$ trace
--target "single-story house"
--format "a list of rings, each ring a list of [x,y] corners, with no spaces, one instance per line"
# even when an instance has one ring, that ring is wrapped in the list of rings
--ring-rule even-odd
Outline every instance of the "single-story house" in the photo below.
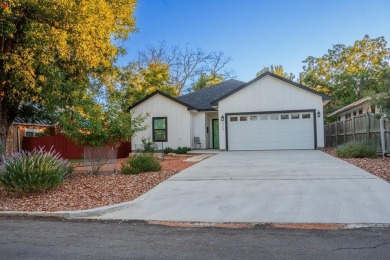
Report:
[[[56,132],[56,128],[57,124],[53,124],[53,123],[47,120],[42,119],[38,119],[24,118],[19,116],[15,118],[15,119],[10,129],[8,134],[6,150],[6,154],[10,154],[13,152],[17,152],[22,150],[22,143],[24,137],[32,137],[41,134],[46,131],[48,134],[52,135]]]
[[[374,114],[378,111],[378,110],[377,106],[370,104],[370,97],[367,97],[360,99],[355,102],[352,103],[339,109],[328,115],[328,117],[335,116],[336,116],[337,120],[339,121],[343,121],[352,118],[353,116],[357,116],[367,112]]]
[[[131,112],[136,116],[140,114],[148,115],[146,121],[147,129],[136,134],[132,139],[132,149],[136,150],[141,147],[143,138],[150,138],[160,146],[175,148],[180,146],[195,148],[194,140],[199,140],[203,149],[240,150],[268,150],[291,149],[315,149],[324,145],[323,105],[329,101],[330,97],[307,87],[274,74],[267,72],[248,82],[244,82],[232,79],[220,83],[179,97],[172,97],[158,91],[151,94],[131,107]]]

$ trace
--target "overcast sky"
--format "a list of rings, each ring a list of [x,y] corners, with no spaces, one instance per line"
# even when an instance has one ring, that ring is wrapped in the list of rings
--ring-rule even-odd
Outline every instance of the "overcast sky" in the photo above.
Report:
[[[383,36],[390,42],[390,0],[365,0],[323,0],[300,1],[286,0],[139,0],[135,15],[138,32],[131,35],[124,45],[128,53],[119,59],[119,64],[125,65],[136,56],[137,51],[144,48],[146,44],[157,45],[159,41],[164,41],[169,45],[189,46],[194,48],[200,47],[208,51],[222,51],[233,59],[229,66],[235,71],[238,80],[247,81],[253,79],[258,71],[265,66],[273,65],[283,65],[286,71],[297,75],[302,71],[303,61],[308,56],[322,56],[335,44],[341,43],[347,45],[352,45],[355,40],[361,40],[366,33],[372,38]]]

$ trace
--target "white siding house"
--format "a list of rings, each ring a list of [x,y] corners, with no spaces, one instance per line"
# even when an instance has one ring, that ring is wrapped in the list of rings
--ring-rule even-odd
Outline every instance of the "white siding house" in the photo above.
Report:
[[[133,108],[131,111],[134,116],[143,115],[148,115],[145,121],[147,129],[136,134],[132,139],[132,150],[136,150],[142,148],[142,138],[148,138],[152,139],[153,134],[152,131],[153,118],[163,117],[167,117],[168,131],[167,142],[164,142],[164,147],[191,147],[191,126],[192,118],[187,106],[179,103],[161,94],[156,94]],[[160,147],[162,143],[156,142]]]
[[[288,149],[314,149],[324,146],[323,121],[323,105],[331,99],[329,97],[297,83],[267,72],[247,83],[235,80],[229,80],[189,94],[174,98],[160,92],[156,92],[131,107],[131,112],[136,116],[140,114],[148,115],[146,122],[148,129],[136,134],[132,140],[133,149],[140,148],[142,138],[163,138],[164,147],[168,146],[174,148],[181,146],[193,147],[194,137],[199,137],[203,148],[209,148],[227,150],[265,150]]]
[[[269,138],[275,136],[280,140],[282,132],[277,132],[285,130],[287,136],[284,142],[288,142],[289,136],[293,139],[291,131],[294,125],[288,125],[282,124],[281,115],[289,115],[296,111],[300,111],[300,118],[306,111],[311,113],[311,119],[315,119],[316,131],[312,129],[302,132],[298,132],[298,135],[311,135],[316,132],[316,146],[319,147],[324,147],[323,128],[323,109],[321,96],[294,86],[281,80],[271,76],[267,76],[259,80],[255,81],[243,89],[220,101],[218,107],[219,117],[225,116],[225,122],[220,125],[220,149],[226,149],[226,134],[225,127],[233,124],[237,124],[241,130],[245,130],[242,125],[247,124],[246,121],[242,124],[231,122],[230,117],[225,115],[247,115],[274,114],[279,116],[278,120],[261,120],[258,117],[258,124],[262,124],[271,122],[278,123],[273,125],[268,124],[267,126],[270,130],[269,135],[265,134],[263,136]],[[294,119],[289,118],[284,122],[291,121],[298,124],[303,123],[310,120],[302,120],[302,118]],[[248,132],[246,132],[247,143],[253,143],[257,135],[253,133],[252,140],[248,140]],[[261,126],[253,126],[253,131],[261,130]],[[274,149],[278,149],[278,146],[273,146]],[[313,142],[312,150],[314,148],[315,142]],[[281,149],[286,146],[280,145]],[[246,119],[251,122],[250,117]],[[235,138],[231,135],[229,139]],[[321,117],[316,117],[318,113]],[[245,140],[240,141],[245,143]],[[273,143],[277,142],[274,139]],[[254,150],[257,150],[255,145]],[[286,127],[286,129],[279,129]]]

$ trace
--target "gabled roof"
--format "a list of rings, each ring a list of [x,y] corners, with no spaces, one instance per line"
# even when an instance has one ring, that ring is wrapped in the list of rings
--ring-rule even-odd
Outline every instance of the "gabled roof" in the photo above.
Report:
[[[339,109],[328,115],[328,117],[336,115],[351,109],[363,104],[367,102],[371,99],[370,97],[367,97],[360,99],[350,104]]]
[[[185,95],[177,97],[176,98],[168,95],[160,91],[157,91],[149,95],[143,99],[131,106],[130,109],[132,109],[145,101],[158,94],[159,94],[188,108],[188,110],[209,111],[217,111],[213,106],[217,106],[219,101],[220,101],[248,86],[254,82],[266,76],[270,76],[288,83],[304,90],[320,96],[322,97],[322,100],[328,100],[332,99],[328,96],[303,85],[284,78],[270,72],[266,72],[252,80],[246,83],[238,80],[232,79],[228,80],[194,92],[189,93]]]
[[[234,79],[229,79],[229,80],[207,87],[197,91],[189,93],[185,95],[177,97],[177,99],[185,103],[190,105],[198,110],[205,111],[212,110],[216,110],[210,105],[213,101],[235,90],[246,82],[239,81]]]
[[[188,110],[192,110],[196,109],[188,104],[181,101],[176,98],[162,92],[158,90],[147,96],[141,100],[132,105],[130,108],[131,109],[135,108],[135,107],[149,99],[158,94],[163,96],[186,107],[187,107]]]
[[[266,76],[270,76],[290,84],[295,86],[304,90],[320,96],[322,97],[322,100],[331,100],[331,97],[328,96],[303,85],[287,79],[278,75],[274,74],[270,72],[265,72],[252,80],[244,84],[230,92],[213,101],[212,104],[214,106],[218,105],[218,102],[241,90],[246,87]]]

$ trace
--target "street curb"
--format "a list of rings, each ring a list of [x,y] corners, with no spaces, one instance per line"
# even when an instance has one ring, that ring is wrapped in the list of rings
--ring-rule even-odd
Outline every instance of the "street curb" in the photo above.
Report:
[[[0,211],[0,217],[13,217],[11,216],[20,217],[41,217],[56,218],[73,219],[86,217],[97,216],[101,215],[105,213],[109,213],[118,210],[129,207],[133,202],[132,201],[96,208],[84,210],[70,211],[56,211],[52,212],[48,211],[35,211],[31,212],[27,211]]]

